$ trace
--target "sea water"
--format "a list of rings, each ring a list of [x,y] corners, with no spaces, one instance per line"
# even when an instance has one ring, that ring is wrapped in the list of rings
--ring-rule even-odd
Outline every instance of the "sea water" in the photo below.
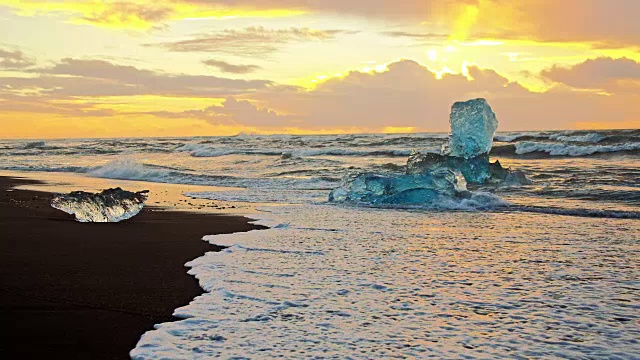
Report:
[[[492,156],[504,166],[524,171],[534,184],[472,189],[488,195],[472,203],[451,203],[436,210],[413,207],[381,208],[328,204],[327,197],[346,173],[401,173],[411,150],[439,152],[447,134],[299,136],[252,136],[176,139],[96,139],[34,142],[0,141],[0,169],[85,173],[89,176],[162,182],[234,187],[228,191],[201,191],[189,195],[216,200],[269,203],[256,218],[272,229],[238,234],[206,237],[206,241],[230,247],[221,253],[209,253],[186,264],[207,292],[174,314],[184,320],[160,325],[143,336],[131,355],[135,358],[384,358],[388,357],[441,358],[640,358],[640,181],[640,130],[617,131],[498,133]]]

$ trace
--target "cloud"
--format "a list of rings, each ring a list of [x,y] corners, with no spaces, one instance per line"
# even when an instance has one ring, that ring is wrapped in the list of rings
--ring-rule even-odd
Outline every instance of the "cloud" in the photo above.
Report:
[[[27,16],[55,14],[67,17],[70,22],[116,29],[139,30],[145,30],[164,27],[172,21],[179,21],[190,18],[197,18],[262,17],[267,18],[297,15],[303,12],[285,9],[258,8],[245,6],[239,7],[215,1],[181,1],[177,0],[165,1],[137,0],[92,0],[88,1],[74,0],[55,1],[45,0],[32,0],[28,1],[16,0],[5,0],[0,5],[13,9],[15,14]]]
[[[231,64],[227,62],[213,59],[209,59],[202,62],[206,65],[218,68],[221,71],[226,73],[245,74],[253,72],[257,70],[261,69],[261,67],[257,65],[239,65]]]
[[[555,66],[542,72],[542,76],[556,82],[560,82],[576,88],[589,89],[601,89],[613,92],[634,89],[640,94],[640,63],[628,58],[621,58],[617,59],[602,57],[603,58],[590,59],[571,67],[563,67]]]
[[[151,4],[141,4],[126,2],[117,2],[115,3],[107,3],[102,7],[98,7],[92,12],[85,13],[78,19],[82,22],[99,25],[119,27],[131,27],[150,28],[169,19],[174,14],[175,10],[169,7],[158,6],[157,3]]]
[[[35,62],[30,58],[25,55],[22,51],[15,49],[4,48],[0,48],[0,70],[18,70],[27,68],[35,65]]]
[[[308,114],[305,124],[309,126],[320,123],[324,125],[346,126],[362,124],[372,129],[378,129],[384,126],[409,127],[430,131],[448,131],[448,118],[451,104],[456,101],[479,97],[485,97],[497,113],[503,130],[552,129],[574,128],[578,122],[606,123],[614,120],[627,121],[640,119],[640,110],[623,104],[640,102],[640,94],[619,96],[604,96],[593,93],[572,91],[561,86],[553,88],[545,93],[534,93],[494,71],[473,66],[468,67],[469,78],[461,74],[445,74],[439,80],[434,72],[414,61],[404,60],[389,65],[387,72],[377,73],[353,72],[343,78],[335,78],[320,85],[313,91],[289,98],[285,96],[266,96],[262,98],[269,106],[276,109],[285,108],[292,113]]]
[[[163,117],[174,118],[193,118],[206,120],[212,123],[229,125],[230,124],[268,128],[287,127],[295,124],[297,117],[284,114],[280,114],[273,110],[266,108],[260,108],[246,100],[239,100],[229,97],[220,106],[214,105],[201,110],[193,110],[181,112],[152,112],[147,114]]]
[[[270,80],[251,80],[231,79],[213,76],[199,75],[171,74],[138,68],[131,66],[115,64],[104,60],[92,59],[80,59],[66,58],[50,67],[36,70],[41,74],[36,77],[8,77],[2,78],[5,85],[4,91],[27,91],[38,92],[41,96],[58,97],[83,96],[161,95],[166,96],[207,97],[222,97],[230,95],[251,92],[274,85]]]
[[[219,6],[230,8],[238,8],[247,10],[286,9],[296,10],[301,12],[320,13],[327,13],[357,15],[393,17],[405,17],[410,16],[416,18],[424,17],[428,12],[434,0],[407,0],[400,4],[396,1],[388,0],[352,0],[348,1],[340,0],[324,0],[320,1],[298,0],[216,0],[215,3]],[[212,2],[208,0],[183,0],[179,2],[200,6],[206,6]]]
[[[407,38],[419,40],[446,40],[449,36],[445,34],[433,33],[418,33],[414,32],[396,31],[384,31],[380,34],[388,36],[402,38]]]
[[[349,17],[355,16],[405,25],[425,24],[431,28],[441,29],[452,38],[459,40],[475,39],[479,37],[564,42],[591,42],[594,46],[609,47],[639,46],[640,42],[640,24],[637,20],[637,15],[640,11],[640,2],[632,0],[524,0],[520,1],[502,0],[407,0],[400,3],[396,0],[324,0],[320,1],[298,0],[180,0],[163,1],[139,0],[119,0],[91,1],[5,0],[3,5],[13,9],[17,14],[30,15],[54,13],[68,16],[71,21],[119,29],[148,29],[191,18],[283,17],[304,14],[330,14],[334,16]]]
[[[100,59],[83,59],[65,58],[47,67],[26,69],[30,77],[0,77],[0,99],[4,111],[39,113],[77,117],[154,116],[158,119],[185,119],[204,121],[217,125],[247,126],[265,130],[297,128],[312,131],[327,129],[352,129],[356,131],[381,131],[386,128],[414,128],[421,131],[447,131],[450,105],[455,101],[479,97],[486,97],[498,115],[502,130],[553,129],[573,128],[578,124],[607,124],[632,123],[640,118],[640,108],[628,105],[640,103],[638,63],[628,59],[601,58],[587,61],[569,68],[550,68],[542,75],[559,82],[545,93],[534,93],[491,69],[469,66],[463,74],[444,74],[440,77],[433,71],[413,60],[401,60],[388,65],[387,70],[378,72],[352,71],[345,75],[330,78],[310,90],[299,87],[279,85],[267,80],[245,80],[203,75],[176,74],[124,65]],[[185,111],[124,112],[115,108],[110,110],[109,102],[91,101],[90,97],[148,95],[177,97],[226,99],[222,104]],[[595,85],[614,90],[608,97],[592,91],[575,91],[575,87],[592,89]],[[619,91],[632,88],[630,84],[636,84],[635,91]],[[244,66],[223,63],[218,65]]]
[[[176,52],[211,52],[224,53],[243,56],[263,56],[277,51],[286,44],[312,41],[325,41],[334,39],[338,34],[352,34],[353,32],[341,30],[315,30],[307,28],[269,29],[262,27],[249,27],[241,30],[230,29],[207,34],[201,34],[192,39],[170,42],[149,44],[145,46],[158,46]]]
[[[3,112],[33,113],[44,114],[52,114],[73,117],[110,117],[118,114],[112,109],[101,107],[98,102],[57,102],[31,96],[21,96],[0,92],[0,101]]]
[[[267,88],[245,96],[245,100],[233,102],[230,96],[224,105],[180,113],[156,114],[157,116],[194,117],[210,121],[251,125],[261,129],[286,128],[287,124],[308,130],[329,129],[357,129],[361,131],[382,131],[386,128],[414,128],[420,131],[449,131],[448,119],[451,105],[456,101],[479,97],[487,98],[499,118],[501,130],[565,129],[574,127],[579,123],[606,123],[635,121],[640,118],[640,110],[623,104],[640,102],[640,95],[605,96],[590,92],[578,92],[564,86],[556,86],[546,93],[534,93],[490,69],[484,69],[474,66],[468,67],[468,76],[460,74],[444,74],[440,80],[434,72],[414,61],[402,60],[388,65],[388,70],[383,72],[367,72],[353,71],[343,77],[332,78],[320,84],[313,91],[299,88]],[[259,110],[254,104],[262,104]]]
[[[18,0],[7,0],[2,3],[19,15],[56,14],[66,15],[73,22],[120,29],[147,29],[164,26],[176,21],[192,18],[284,17],[305,14],[326,14],[343,17],[360,17],[373,20],[380,20],[397,25],[414,25],[423,24],[456,40],[471,40],[479,38],[517,39],[560,42],[587,42],[600,47],[637,47],[640,42],[640,24],[637,20],[637,15],[640,11],[640,2],[632,0],[532,0],[513,1],[509,0],[408,0],[400,2],[396,0],[324,0],[320,1],[300,0],[173,0],[169,1],[129,0],[82,1],[78,0],[57,1],[39,0],[22,1]]]
[[[640,11],[640,2],[632,0],[524,0],[520,1],[504,0],[407,0],[400,3],[396,0],[326,0],[320,1],[298,0],[217,0],[215,3],[225,7],[243,9],[291,9],[314,13],[328,13],[341,16],[358,16],[370,19],[380,19],[398,24],[411,25],[422,23],[431,28],[441,29],[450,37],[459,40],[467,40],[481,37],[494,38],[566,42],[592,42],[596,45],[613,47],[636,46],[640,43],[640,24],[637,20],[637,15]],[[182,2],[200,6],[212,3],[206,0],[183,0]]]
[[[600,46],[614,47],[631,46],[637,47],[640,43],[640,24],[637,20],[637,15],[640,11],[640,2],[631,0],[565,0],[561,1],[551,0],[531,0],[524,2],[512,3],[517,17],[514,19],[512,31],[519,32],[522,38],[529,33],[539,40],[556,41],[580,41],[595,42]],[[490,24],[491,19],[487,18],[484,23]]]

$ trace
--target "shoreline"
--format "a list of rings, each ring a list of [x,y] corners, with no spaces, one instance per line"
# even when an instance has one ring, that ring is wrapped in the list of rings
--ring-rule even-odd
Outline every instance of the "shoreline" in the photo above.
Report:
[[[35,185],[39,181],[12,177],[0,176],[0,231],[3,235],[0,244],[0,316],[5,336],[0,352],[5,358],[59,358],[127,359],[142,334],[157,324],[177,320],[172,315],[175,309],[185,305],[204,292],[194,277],[188,274],[184,264],[209,252],[223,249],[201,240],[203,236],[247,231],[266,228],[248,223],[249,219],[243,216],[192,212],[146,207],[135,217],[122,223],[90,224],[74,222],[73,216],[51,208],[49,203],[53,193],[15,188],[16,186]]]

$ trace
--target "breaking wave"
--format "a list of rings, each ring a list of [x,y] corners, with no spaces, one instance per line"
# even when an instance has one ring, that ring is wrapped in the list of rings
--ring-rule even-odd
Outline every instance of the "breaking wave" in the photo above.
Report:
[[[553,156],[586,156],[601,153],[632,152],[640,150],[640,142],[614,145],[578,145],[555,143],[523,142],[515,144],[515,152],[517,155],[521,155],[533,153],[544,153]]]
[[[515,157],[519,156],[532,157],[551,157],[555,156],[560,157],[586,157],[590,156],[616,153],[624,155],[631,154],[638,154],[640,151],[640,142],[622,144],[606,145],[584,145],[548,142],[529,142],[525,141],[514,144],[502,145],[497,145],[491,150],[491,154],[495,156]]]
[[[372,150],[368,151],[339,148],[303,149],[274,149],[268,148],[260,149],[224,148],[214,148],[201,144],[187,144],[176,149],[176,151],[183,152],[189,152],[191,156],[198,157],[217,157],[233,155],[252,155],[281,156],[285,154],[288,156],[301,157],[328,156],[355,156],[394,157],[402,157],[410,155],[410,150],[394,150],[388,149]]]
[[[499,142],[504,142],[509,143],[521,141],[540,139],[548,139],[548,135],[537,133],[515,133],[517,134],[503,135],[498,135],[494,136],[494,141]]]
[[[139,180],[157,182],[169,182],[175,173],[167,168],[161,167],[157,167],[139,163],[133,160],[127,159],[121,159],[110,162],[103,166],[95,168],[87,173],[91,176],[112,179],[135,180]]]
[[[119,159],[98,167],[85,171],[89,176],[112,179],[140,181],[192,185],[243,188],[258,188],[266,190],[275,189],[279,191],[287,189],[292,190],[326,190],[334,186],[337,179],[322,176],[305,179],[289,178],[248,178],[225,175],[208,175],[191,172],[187,170],[141,163],[130,159]]]
[[[29,149],[38,148],[42,148],[46,146],[46,143],[43,141],[38,141],[34,142],[30,142],[23,145],[22,149]]]
[[[636,142],[640,141],[640,131],[636,130],[619,130],[617,131],[602,131],[596,132],[574,131],[552,132],[524,132],[496,135],[493,141],[508,143],[514,143],[526,141],[542,141],[572,143],[599,144],[605,143],[609,144],[627,142]]]
[[[549,139],[554,140],[569,142],[597,143],[605,139],[607,137],[599,133],[590,133],[583,135],[568,135],[556,134],[549,136]]]

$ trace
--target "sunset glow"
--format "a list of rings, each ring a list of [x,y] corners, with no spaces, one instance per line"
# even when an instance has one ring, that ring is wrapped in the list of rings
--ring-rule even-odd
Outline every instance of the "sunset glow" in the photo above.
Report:
[[[640,128],[640,27],[634,15],[640,12],[640,2],[619,0],[523,1],[509,4],[499,0],[456,1],[450,0],[404,1],[372,0],[308,2],[299,0],[183,1],[76,1],[0,1],[0,138],[28,138],[226,135],[241,133],[315,133],[447,131],[450,103],[464,98],[485,97],[494,105],[503,130]]]

